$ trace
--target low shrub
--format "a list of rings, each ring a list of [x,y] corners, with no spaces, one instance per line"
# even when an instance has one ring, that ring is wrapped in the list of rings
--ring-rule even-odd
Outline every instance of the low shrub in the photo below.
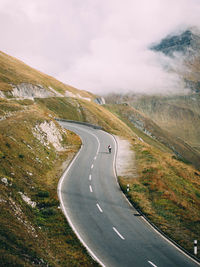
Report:
[[[50,195],[48,191],[39,191],[37,195],[39,197],[44,198],[48,198]]]

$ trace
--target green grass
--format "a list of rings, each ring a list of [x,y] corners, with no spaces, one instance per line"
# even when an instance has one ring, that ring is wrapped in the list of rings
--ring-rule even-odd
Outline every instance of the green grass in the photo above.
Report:
[[[189,144],[194,148],[198,148],[200,145],[200,105],[199,103],[200,97],[199,93],[195,94],[190,94],[183,96],[164,96],[160,97],[152,96],[148,96],[142,97],[132,102],[131,105],[139,111],[144,113],[163,129],[166,130],[175,136],[182,138],[185,142]]]
[[[81,107],[84,118],[85,118],[84,121],[95,124],[99,125],[106,131],[119,136],[123,136],[129,139],[136,137],[135,133],[132,131],[130,127],[111,112],[103,107],[92,102],[85,101],[81,100],[78,100],[79,104]]]
[[[24,109],[22,106],[16,103],[11,102],[13,103],[11,103],[6,100],[2,99],[0,99],[0,116],[3,116],[9,113],[10,112],[20,111]]]
[[[199,235],[199,228],[194,226],[200,218],[199,211],[199,204],[198,196],[200,188],[197,182],[193,177],[195,171],[189,164],[188,166],[174,158],[173,154],[169,153],[169,149],[159,142],[146,135],[132,125],[119,112],[118,107],[113,108],[106,106],[110,111],[106,111],[103,106],[98,106],[89,102],[81,100],[61,100],[64,105],[78,105],[80,117],[76,117],[78,112],[73,112],[73,118],[67,108],[60,109],[56,104],[56,100],[48,99],[50,100],[39,100],[40,105],[42,103],[56,115],[60,117],[64,116],[65,118],[70,119],[80,120],[100,125],[107,131],[125,137],[133,143],[133,149],[136,153],[136,157],[139,175],[139,178],[129,179],[123,177],[119,178],[122,189],[126,191],[126,184],[130,183],[130,192],[128,196],[135,206],[142,210],[149,218],[154,223],[169,236],[175,240],[186,249],[191,252],[193,248],[192,244],[193,240]],[[142,138],[145,142],[140,142],[137,135]],[[110,112],[111,111],[118,116],[117,117]],[[188,216],[191,213],[193,217]],[[191,219],[188,222],[188,217]]]
[[[37,103],[44,109],[45,107],[49,111],[53,112],[54,116],[59,117],[65,119],[79,121],[83,120],[83,116],[79,108],[78,109],[78,104],[76,99],[68,98],[46,98],[44,99],[36,99],[36,103]]]
[[[79,99],[65,98],[46,98],[44,99],[36,99],[36,102],[41,108],[46,110],[46,112],[50,113],[54,116],[70,120],[81,121],[90,123],[101,126],[105,130],[114,134],[127,137],[128,138],[132,138],[136,136],[129,126],[125,124],[125,123],[103,107],[92,102],[87,101]]]
[[[133,178],[119,177],[120,184],[122,189],[127,195],[130,201],[138,208],[157,226],[170,237],[191,253],[193,253],[193,240],[198,238],[200,231],[200,227],[199,223],[200,219],[200,182],[198,176],[200,173],[190,166],[173,159],[171,155],[167,153],[164,153],[155,148],[146,144],[140,144],[136,142],[133,145],[136,156],[138,171],[138,178]],[[126,184],[130,184],[130,189],[129,193],[126,192]]]
[[[199,161],[200,163],[200,153],[185,142],[180,138],[176,137],[160,127],[145,115],[130,106],[120,105],[107,105],[106,107],[112,112],[117,115],[120,119],[127,123],[131,129],[139,135],[143,140],[149,144],[154,146],[164,151],[174,153],[176,158],[181,161],[187,164],[193,164],[196,168],[200,168]],[[140,125],[140,129],[136,129],[136,125]],[[190,129],[190,127],[187,128]]]
[[[134,206],[143,212],[157,227],[191,253],[193,253],[193,240],[198,238],[200,231],[199,223],[200,219],[200,197],[200,184],[199,177],[200,173],[194,169],[191,165],[186,164],[179,158],[177,159],[166,146],[148,136],[134,126],[127,117],[134,114],[130,111],[131,107],[123,105],[106,105],[107,108],[127,124],[144,142],[140,142],[137,138],[132,139],[132,148],[136,154],[136,159],[138,178],[123,177],[119,177],[120,186]],[[127,184],[131,185],[129,193],[126,192]]]
[[[38,123],[51,120],[53,116],[92,123],[102,126],[104,130],[117,135],[122,136],[130,141],[136,154],[138,178],[119,177],[121,187],[125,192],[127,183],[131,184],[128,197],[149,219],[168,235],[189,251],[193,251],[193,239],[198,239],[200,232],[199,226],[200,216],[199,208],[200,204],[200,173],[191,166],[179,161],[170,154],[171,150],[157,140],[153,139],[135,127],[127,117],[127,107],[117,105],[104,107],[80,99],[64,98],[47,98],[49,99],[23,100],[6,100],[0,99],[0,116],[6,115],[8,119],[0,120],[0,198],[1,202],[0,225],[0,262],[2,266],[32,266],[36,265],[63,266],[98,266],[95,262],[91,259],[72,231],[60,209],[57,194],[57,184],[62,172],[62,165],[65,160],[69,162],[80,146],[80,139],[74,134],[68,131],[63,136],[63,143],[68,149],[64,152],[56,152],[53,146],[45,147],[32,135],[32,128]],[[5,93],[12,89],[9,83],[16,84],[23,82],[43,85],[46,89],[49,85],[62,94],[67,90],[73,93],[78,93],[83,96],[94,98],[92,94],[84,92],[63,84],[53,78],[31,68],[16,59],[0,52],[0,87]],[[19,192],[25,193],[37,204],[36,208],[32,208],[23,201]],[[4,184],[1,180],[4,176],[8,181],[8,185]],[[136,118],[141,118],[141,113],[135,113]],[[133,109],[128,112],[128,116],[132,114]],[[138,137],[142,138],[144,142],[139,141]],[[199,109],[196,104],[195,109]]]
[[[61,166],[64,161],[69,160],[80,147],[80,139],[74,134],[68,131],[63,136],[63,144],[68,149],[63,152],[56,152],[53,146],[45,147],[33,136],[32,131],[33,127],[37,124],[44,121],[49,121],[49,115],[36,106],[29,103],[27,108],[22,112],[15,113],[5,120],[0,121],[0,193],[1,205],[0,221],[1,225],[0,234],[0,260],[1,266],[34,266],[38,265],[45,266],[48,264],[50,266],[98,266],[91,258],[80,243],[68,224],[60,208],[57,193],[57,185],[63,170]],[[35,208],[30,207],[22,198],[19,192],[24,193],[38,204]],[[4,111],[10,111],[11,107],[17,107],[23,109],[25,103],[16,101],[9,101],[9,105]],[[4,184],[1,179],[7,177],[8,185]]]

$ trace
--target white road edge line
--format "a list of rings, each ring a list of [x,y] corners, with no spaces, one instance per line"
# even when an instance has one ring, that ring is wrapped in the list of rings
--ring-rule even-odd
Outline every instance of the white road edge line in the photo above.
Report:
[[[73,160],[60,179],[58,186],[58,195],[61,203],[61,207],[71,227],[79,239],[86,248],[90,254],[98,263],[104,267],[106,267],[105,266],[92,251],[86,244],[80,236],[73,225],[68,215],[62,202],[61,193],[61,188],[60,183],[62,186],[62,183],[73,162]],[[187,254],[168,239],[165,237],[150,224],[146,219],[142,217],[143,220],[156,232],[169,243],[173,246],[183,254],[198,265],[199,265],[199,262],[198,262],[193,258]],[[115,166],[116,162],[117,149],[115,151],[113,164],[113,168],[118,187],[120,188],[118,178],[117,180],[117,175]],[[99,152],[100,148],[100,143],[98,137],[92,133],[84,129],[80,129],[92,135],[97,139],[98,145],[96,156]],[[106,133],[108,132],[102,131],[105,133],[112,136],[114,140],[116,147],[117,148],[117,142],[115,138],[112,134]],[[131,207],[133,208],[133,206],[122,192],[122,194]],[[76,157],[75,156],[74,161],[75,161]],[[78,156],[79,152],[78,154],[76,156]]]
[[[196,263],[198,265],[200,265],[198,261],[197,261],[189,255],[186,253],[172,242],[167,238],[163,235],[154,227],[142,216],[141,219],[145,221],[145,223],[149,225],[156,233],[164,239],[175,248],[184,255],[192,261]],[[116,139],[115,139],[114,135],[110,134],[106,132],[107,134],[112,136],[115,144],[116,149],[115,150],[113,165],[114,175],[115,173],[115,178],[117,182],[117,184],[119,188],[120,189],[123,196],[126,200],[128,203],[130,207],[135,209],[133,205],[130,202],[122,191],[120,187],[119,182],[117,177],[116,164],[117,152],[118,148]]]
[[[90,182],[92,178],[91,174],[90,173],[89,178]]]
[[[153,266],[153,267],[157,267],[155,264],[150,261],[147,262]]]
[[[98,203],[96,205],[101,213],[103,212],[103,211]]]
[[[61,187],[62,189],[62,184],[68,172],[73,164],[80,153],[82,148],[82,145],[81,148],[76,155],[67,168],[61,177],[58,184],[58,191],[57,189],[59,199],[61,204],[61,208],[70,226],[73,230],[82,244],[83,244],[93,259],[97,261],[102,267],[106,267],[106,266],[94,253],[87,245],[80,235],[78,231],[77,231],[68,214],[65,208],[64,203],[62,198]]]
[[[92,186],[90,184],[89,188],[91,193],[93,192]]]
[[[113,229],[122,240],[126,240],[125,239],[118,231],[114,226]]]

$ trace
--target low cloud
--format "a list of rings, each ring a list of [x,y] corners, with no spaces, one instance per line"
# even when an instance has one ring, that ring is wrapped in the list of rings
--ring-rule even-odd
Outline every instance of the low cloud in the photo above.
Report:
[[[181,80],[175,74],[166,72],[163,67],[170,61],[163,55],[158,54],[148,49],[151,44],[157,42],[172,32],[180,31],[192,26],[200,27],[199,15],[200,11],[200,0],[140,0],[132,1],[110,0],[106,1],[94,0],[45,0],[41,1],[37,0],[1,0],[0,7],[1,50],[19,58],[28,64],[61,80],[78,88],[101,94],[109,92],[141,92],[152,93],[173,92],[182,88]]]
[[[105,44],[108,45],[103,49],[98,50],[96,45],[93,53],[83,57],[76,62],[70,69],[65,72],[60,74],[59,78],[64,81],[64,77],[68,77],[68,82],[69,82],[75,85],[79,88],[87,89],[87,90],[101,94],[111,92],[124,92],[126,93],[131,91],[137,93],[167,93],[174,92],[174,90],[182,90],[181,82],[177,74],[168,72],[164,70],[164,66],[171,65],[171,60],[160,54],[157,54],[147,48],[142,48],[131,42],[127,45],[127,43],[113,42],[113,43],[109,40],[106,42],[104,38],[102,46]],[[102,42],[98,40],[97,43],[99,44]]]

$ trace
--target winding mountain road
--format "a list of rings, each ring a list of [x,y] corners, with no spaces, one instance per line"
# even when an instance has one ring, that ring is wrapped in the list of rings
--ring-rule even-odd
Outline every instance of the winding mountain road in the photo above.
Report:
[[[117,182],[114,165],[115,160],[116,148],[115,140],[112,136],[101,130],[94,129],[90,127],[73,123],[59,122],[62,126],[76,133],[81,137],[83,145],[73,161],[63,175],[59,183],[58,192],[62,208],[70,224],[77,235],[92,256],[103,266],[124,267],[128,266],[145,267],[187,267],[200,266],[195,262],[170,243],[150,226],[127,201],[121,191]],[[107,153],[107,147],[110,143],[113,149],[112,154]]]

